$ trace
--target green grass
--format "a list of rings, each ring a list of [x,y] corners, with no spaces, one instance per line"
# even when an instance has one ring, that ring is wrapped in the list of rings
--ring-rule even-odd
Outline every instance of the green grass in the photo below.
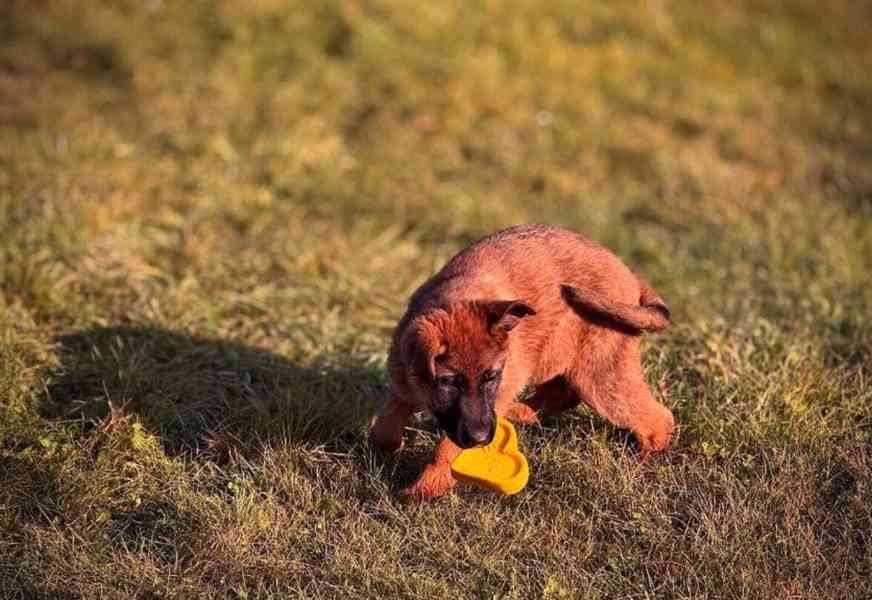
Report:
[[[121,598],[869,598],[872,588],[872,12],[859,2],[465,2],[224,2],[10,0],[0,13],[0,598]],[[402,456],[385,458],[372,454],[365,437],[382,392],[389,336],[411,291],[466,243],[506,225],[531,221],[566,225],[602,242],[649,279],[673,310],[674,325],[646,341],[646,373],[681,425],[670,453],[640,466],[630,437],[583,409],[519,431],[532,474],[526,491],[507,499],[462,487],[430,504],[403,505],[399,493],[425,462],[435,437],[432,421],[417,422]]]

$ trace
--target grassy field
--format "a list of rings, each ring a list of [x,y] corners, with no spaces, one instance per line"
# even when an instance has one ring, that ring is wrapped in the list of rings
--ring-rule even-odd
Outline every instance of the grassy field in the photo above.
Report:
[[[872,65],[872,10],[866,1],[732,2],[344,1],[286,2],[4,0],[0,19],[0,598],[662,598],[857,599],[872,597]],[[582,409],[520,430],[520,443],[532,466],[527,490],[508,499],[462,487],[430,504],[405,505],[399,492],[421,468],[435,440],[434,424],[422,418],[397,458],[372,453],[366,432],[382,393],[388,339],[411,291],[465,244],[488,232],[523,221],[563,224],[602,242],[649,279],[673,310],[673,327],[645,339],[647,377],[681,425],[670,453],[639,465],[631,437]]]

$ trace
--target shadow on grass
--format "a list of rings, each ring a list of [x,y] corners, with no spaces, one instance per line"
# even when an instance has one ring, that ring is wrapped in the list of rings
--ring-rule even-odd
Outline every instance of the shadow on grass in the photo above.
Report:
[[[44,597],[22,568],[28,562],[27,545],[33,545],[32,529],[56,527],[63,522],[63,511],[56,501],[58,482],[50,468],[40,462],[23,459],[9,454],[0,453],[0,478],[4,482],[0,488],[0,537],[4,551],[0,566],[0,579],[3,583],[3,591],[12,597],[33,598]]]
[[[40,403],[42,414],[49,419],[80,420],[87,428],[116,411],[137,414],[148,428],[162,437],[166,451],[171,455],[227,452],[230,448],[250,453],[277,436],[292,442],[322,446],[330,450],[346,451],[361,442],[362,434],[381,397],[383,386],[380,370],[362,365],[339,367],[323,363],[300,365],[269,351],[226,340],[200,337],[154,327],[116,327],[89,329],[57,338],[60,364]]]
[[[299,365],[276,353],[227,340],[201,337],[154,327],[111,327],[85,330],[57,337],[59,364],[40,402],[41,415],[53,421],[76,421],[88,432],[114,413],[135,415],[152,432],[160,436],[167,455],[222,462],[237,453],[250,458],[279,442],[321,447],[330,452],[350,454],[362,467],[374,457],[387,468],[382,472],[389,486],[396,492],[412,482],[429,459],[437,436],[433,421],[415,422],[407,433],[406,449],[396,456],[369,455],[368,426],[386,390],[381,369],[364,365],[336,366],[316,361],[307,365]],[[524,428],[532,446],[544,443],[541,437],[553,437],[555,427],[579,427],[592,435],[595,429],[590,419],[572,417],[566,413],[548,414],[545,428]],[[635,439],[627,432],[607,426],[606,441],[636,449]],[[409,443],[420,435],[425,439]]]

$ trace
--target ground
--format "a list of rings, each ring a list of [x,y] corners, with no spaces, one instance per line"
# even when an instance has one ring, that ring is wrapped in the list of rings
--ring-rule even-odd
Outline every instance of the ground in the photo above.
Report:
[[[865,1],[715,2],[360,1],[284,2],[6,0],[0,17],[0,597],[21,598],[869,598],[872,588],[872,14]],[[631,437],[583,409],[519,429],[520,444],[531,465],[530,485],[507,499],[463,486],[432,503],[405,505],[400,493],[424,462],[436,436],[432,421],[417,421],[402,455],[385,458],[371,452],[365,433],[385,388],[384,365],[390,334],[412,290],[464,245],[488,232],[523,221],[564,224],[604,243],[649,280],[673,311],[672,328],[645,338],[645,367],[650,382],[677,417],[679,432],[669,452],[641,465]]]

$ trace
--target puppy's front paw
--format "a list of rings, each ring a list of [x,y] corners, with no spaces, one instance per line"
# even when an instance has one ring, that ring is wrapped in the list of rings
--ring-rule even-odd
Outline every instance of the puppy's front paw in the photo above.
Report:
[[[457,482],[451,474],[449,470],[436,468],[431,465],[427,467],[420,477],[410,486],[403,490],[403,495],[404,501],[410,502],[428,500],[442,495],[455,486]]]
[[[370,441],[373,446],[383,453],[392,454],[397,453],[403,448],[404,440],[402,435],[386,435],[375,427],[370,432]]]
[[[413,407],[392,398],[387,404],[379,415],[375,418],[370,431],[370,439],[373,446],[386,453],[397,453],[403,446],[405,426],[413,412]]]

